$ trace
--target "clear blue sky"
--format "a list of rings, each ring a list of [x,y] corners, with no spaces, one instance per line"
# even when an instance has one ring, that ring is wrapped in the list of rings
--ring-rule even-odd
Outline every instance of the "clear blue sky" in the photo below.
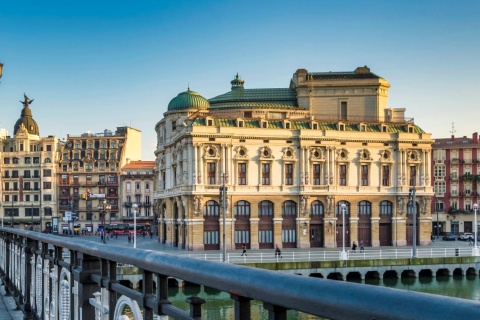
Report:
[[[118,126],[129,125],[143,132],[142,160],[153,160],[156,141],[154,126],[163,116],[169,101],[188,87],[208,98],[227,92],[237,71],[245,81],[245,88],[288,87],[291,76],[299,68],[315,71],[353,71],[356,67],[365,65],[391,83],[389,107],[407,108],[406,117],[415,117],[415,122],[436,138],[449,137],[453,121],[457,136],[470,135],[479,130],[480,68],[480,0],[446,1],[301,1],[120,1],[63,1],[3,0],[0,9],[0,61],[5,64],[0,85],[0,126],[13,135],[13,126],[20,115],[24,91],[34,101],[30,107],[39,126],[41,136],[56,135],[61,138],[86,132],[101,132],[106,128],[113,130]]]

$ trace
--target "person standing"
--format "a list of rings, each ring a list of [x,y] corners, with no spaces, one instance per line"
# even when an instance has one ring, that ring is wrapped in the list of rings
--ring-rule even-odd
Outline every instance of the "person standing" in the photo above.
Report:
[[[243,249],[241,257],[242,256],[247,256],[247,253],[246,255],[247,248],[245,244],[242,245],[242,251]]]
[[[352,248],[352,252],[355,253],[356,251],[357,245],[355,241],[353,241]]]
[[[279,257],[282,258],[281,253],[281,251],[277,243],[275,250],[275,258]]]
[[[360,252],[363,253],[364,251],[364,244],[363,240],[361,240],[360,245]]]

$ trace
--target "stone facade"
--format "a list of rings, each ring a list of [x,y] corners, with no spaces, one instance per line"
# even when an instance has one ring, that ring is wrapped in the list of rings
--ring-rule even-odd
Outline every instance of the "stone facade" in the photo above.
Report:
[[[223,248],[223,233],[227,249],[241,248],[244,243],[251,249],[274,248],[276,243],[281,247],[341,247],[343,243],[343,213],[345,217],[345,244],[350,247],[353,241],[364,241],[366,246],[411,245],[413,228],[412,209],[409,193],[415,186],[419,245],[430,244],[431,222],[430,202],[433,195],[430,178],[432,138],[409,119],[404,117],[405,109],[387,108],[389,83],[364,66],[352,72],[312,73],[300,68],[292,77],[289,88],[259,89],[245,89],[243,80],[237,75],[233,81],[231,91],[208,100],[189,89],[172,100],[166,113],[156,126],[157,137],[156,164],[157,169],[155,198],[159,214],[159,234],[162,242],[190,250]],[[226,202],[220,200],[219,187],[227,187]]]

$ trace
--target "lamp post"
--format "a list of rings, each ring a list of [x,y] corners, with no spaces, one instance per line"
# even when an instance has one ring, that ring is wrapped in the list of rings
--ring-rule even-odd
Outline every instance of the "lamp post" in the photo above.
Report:
[[[440,230],[439,223],[439,203],[438,198],[435,205],[435,210],[437,215],[436,236],[437,240],[439,237],[439,228]]]
[[[222,213],[223,217],[223,232],[222,236],[223,246],[223,262],[226,262],[226,255],[227,257],[226,250],[226,216],[227,206],[226,202],[227,198],[227,188],[225,185],[228,178],[228,174],[226,173],[222,173],[221,178],[222,176],[222,186],[220,186],[220,193],[219,197],[221,202]]]
[[[412,210],[413,218],[413,234],[412,236],[413,240],[412,253],[412,257],[415,258],[417,257],[416,238],[416,190],[415,186],[414,186],[409,189],[409,196]]]
[[[14,213],[14,203],[13,194],[12,196],[12,206],[10,214],[11,218],[11,226],[13,229],[14,225],[14,219],[13,221]]]
[[[134,250],[136,247],[136,215],[138,210],[138,206],[137,203],[133,203],[132,206],[132,210],[134,217],[134,239],[133,237]]]
[[[479,251],[477,245],[477,236],[478,232],[477,217],[478,204],[476,202],[473,206],[474,212],[474,246],[472,254],[473,256],[477,256],[479,255]]]
[[[111,205],[108,204],[106,200],[103,200],[102,204],[100,204],[97,206],[100,212],[100,213],[98,214],[103,215],[103,232],[102,230],[103,236],[103,243],[106,243],[105,234],[105,216],[107,212],[111,209]]]
[[[346,205],[347,204],[343,203],[339,206],[341,207],[342,217],[342,251],[340,256],[340,260],[347,260],[347,254],[345,250],[345,221]]]

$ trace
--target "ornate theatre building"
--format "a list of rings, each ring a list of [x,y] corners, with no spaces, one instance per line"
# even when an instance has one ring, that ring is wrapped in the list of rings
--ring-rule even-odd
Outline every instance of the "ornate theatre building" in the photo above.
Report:
[[[414,229],[419,246],[429,244],[431,240],[431,199],[433,195],[430,178],[432,138],[405,115],[405,109],[387,107],[389,83],[365,66],[350,72],[310,72],[301,68],[294,73],[288,88],[247,89],[238,74],[231,82],[231,90],[208,100],[189,89],[172,99],[164,116],[155,126],[157,135],[155,192],[154,197],[158,214],[158,229],[160,240],[169,245],[191,250],[223,249],[223,234],[227,249],[240,249],[244,243],[249,249],[273,248],[276,244],[284,248],[342,247],[344,237],[347,246],[362,240],[366,246],[404,246],[412,244]],[[223,185],[227,191],[223,202],[220,196],[220,189]],[[413,221],[415,215],[417,220],[415,229]]]

